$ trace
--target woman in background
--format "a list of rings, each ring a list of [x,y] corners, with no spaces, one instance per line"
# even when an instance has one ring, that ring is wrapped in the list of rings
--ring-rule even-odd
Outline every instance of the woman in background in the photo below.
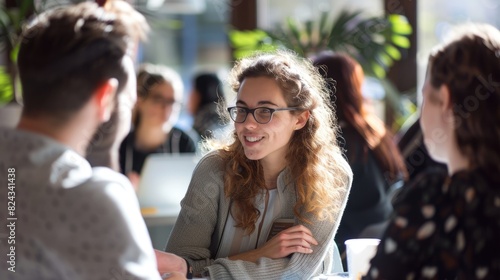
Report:
[[[133,129],[127,136],[122,143],[120,147],[120,166],[123,174],[127,175],[131,180],[136,185],[145,160],[147,156],[153,153],[193,153],[197,150],[194,142],[187,133],[174,126],[178,119],[181,107],[183,95],[183,87],[181,78],[175,71],[167,67],[158,65],[145,64],[139,69],[137,77],[137,92],[138,98],[135,107],[135,116],[133,122]]]
[[[353,183],[347,204],[336,237],[336,241],[341,252],[345,252],[345,240],[359,237],[368,226],[382,223],[388,220],[393,210],[391,200],[391,187],[406,176],[406,168],[401,155],[393,140],[393,136],[383,123],[367,106],[362,93],[362,85],[364,78],[364,74],[360,64],[348,55],[343,53],[323,52],[314,58],[314,63],[329,81],[334,80],[333,85],[330,81],[330,100],[336,110],[341,130],[339,137],[339,142],[344,144],[348,161],[353,171]],[[378,237],[379,232],[373,235],[364,237]]]

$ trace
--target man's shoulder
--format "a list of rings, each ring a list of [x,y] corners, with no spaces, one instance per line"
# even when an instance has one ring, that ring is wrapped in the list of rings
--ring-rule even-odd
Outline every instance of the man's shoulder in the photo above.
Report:
[[[0,148],[5,149],[8,151],[14,147],[19,147],[19,151],[24,150],[22,146],[27,146],[32,147],[38,145],[46,144],[49,142],[55,141],[43,135],[36,133],[28,131],[12,128],[0,127],[0,141],[2,144]]]
[[[137,222],[136,218],[139,212],[139,207],[136,195],[130,181],[123,175],[106,167],[96,167],[92,169],[92,176],[82,184],[74,188],[71,195],[68,192],[68,199],[73,200],[78,200],[91,202],[96,212],[101,212],[100,219],[105,220],[110,224],[117,226],[126,224],[132,221]]]
[[[92,174],[88,180],[78,188],[81,188],[83,192],[93,192],[100,193],[101,197],[113,200],[118,199],[122,199],[125,197],[129,200],[134,193],[133,187],[127,177],[122,174],[115,171],[109,168],[105,167],[93,167],[92,170]],[[112,193],[114,195],[109,195]]]
[[[111,183],[115,183],[123,185],[130,185],[130,183],[128,179],[124,175],[113,170],[107,167],[93,167],[92,170],[92,176],[90,179],[90,183],[102,184]]]

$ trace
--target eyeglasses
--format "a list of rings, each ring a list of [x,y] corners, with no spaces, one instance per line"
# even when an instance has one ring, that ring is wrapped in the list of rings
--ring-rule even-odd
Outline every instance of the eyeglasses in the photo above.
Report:
[[[168,99],[163,97],[159,95],[151,94],[153,95],[148,96],[147,99],[151,100],[152,103],[156,105],[159,105],[169,107],[174,105],[180,103],[173,99]]]
[[[244,107],[234,106],[236,107],[230,107],[227,109],[232,120],[236,123],[241,123],[245,122],[249,113],[251,113],[256,121],[261,124],[266,124],[270,122],[274,113],[280,111],[293,111],[300,110],[300,108],[290,107],[292,108],[275,108],[259,107],[251,109]]]

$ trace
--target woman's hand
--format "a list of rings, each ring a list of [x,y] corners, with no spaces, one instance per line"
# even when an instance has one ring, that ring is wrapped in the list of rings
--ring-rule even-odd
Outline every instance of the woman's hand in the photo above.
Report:
[[[318,245],[318,242],[314,239],[310,230],[302,225],[296,225],[282,231],[268,241],[260,248],[230,257],[228,258],[232,260],[242,260],[256,262],[260,257],[265,257],[273,259],[283,258],[293,253],[300,253],[309,254],[313,252],[311,245]]]
[[[163,252],[155,249],[155,253],[156,257],[158,270],[161,275],[165,273],[178,272],[183,275],[187,275],[187,266],[186,261],[182,258],[174,254]]]
[[[262,256],[273,259],[282,258],[287,256],[293,253],[302,253],[309,254],[313,252],[311,245],[318,245],[318,242],[314,239],[310,230],[302,225],[297,225],[284,230],[279,233],[266,243],[259,249]]]

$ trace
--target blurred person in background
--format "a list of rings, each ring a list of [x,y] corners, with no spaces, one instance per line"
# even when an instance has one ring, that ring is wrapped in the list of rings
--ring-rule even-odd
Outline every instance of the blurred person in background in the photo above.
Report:
[[[352,238],[358,238],[368,226],[386,222],[390,216],[393,210],[391,201],[392,191],[391,187],[402,182],[406,175],[406,167],[398,149],[393,140],[393,136],[382,121],[367,106],[362,93],[364,74],[360,65],[355,59],[344,53],[323,52],[314,57],[313,61],[323,75],[329,82],[331,103],[336,109],[341,131],[338,137],[339,141],[345,150],[347,158],[353,172],[353,183],[345,211],[335,238],[345,262],[345,241]],[[375,237],[382,234],[382,228],[379,232],[369,233],[375,235],[366,237]]]
[[[212,73],[201,73],[196,75],[193,82],[193,89],[189,98],[188,107],[190,114],[194,117],[193,128],[199,136],[201,140],[214,137],[222,137],[225,129],[228,129],[228,122],[221,117],[217,109],[225,105],[218,106],[218,103],[225,104],[225,98],[222,83],[216,74]]]
[[[170,153],[174,154],[183,153],[195,153],[196,149],[196,145],[192,138],[185,132],[175,126],[180,114],[183,97],[183,86],[181,78],[173,69],[160,65],[145,64],[140,67],[137,76],[137,94],[138,98],[135,108],[135,112],[132,131],[128,134],[121,144],[119,151],[120,159],[120,166],[122,173],[128,176],[134,186],[137,186],[143,165],[147,156],[154,153]]]

